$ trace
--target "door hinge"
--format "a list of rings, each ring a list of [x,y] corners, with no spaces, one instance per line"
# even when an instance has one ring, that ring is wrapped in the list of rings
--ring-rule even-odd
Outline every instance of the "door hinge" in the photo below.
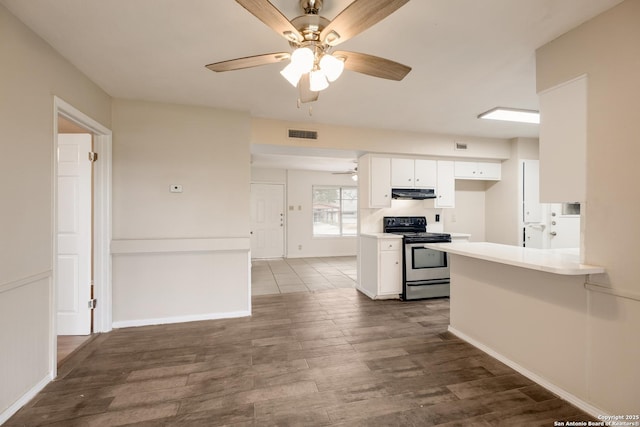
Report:
[[[95,309],[97,306],[97,299],[94,298],[88,301],[88,305],[89,309]]]
[[[93,162],[97,161],[98,157],[98,153],[96,152],[88,152],[88,157],[89,161]]]

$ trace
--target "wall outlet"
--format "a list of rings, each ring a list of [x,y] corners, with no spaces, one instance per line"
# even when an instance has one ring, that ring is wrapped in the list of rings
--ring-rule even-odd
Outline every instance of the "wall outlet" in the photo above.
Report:
[[[455,214],[452,214],[451,217],[451,222],[454,223],[457,221],[457,218]]]
[[[302,250],[302,245],[298,245],[298,250]]]
[[[177,184],[173,184],[171,185],[170,186],[170,192],[175,193],[181,193],[183,192],[183,188],[182,185]]]

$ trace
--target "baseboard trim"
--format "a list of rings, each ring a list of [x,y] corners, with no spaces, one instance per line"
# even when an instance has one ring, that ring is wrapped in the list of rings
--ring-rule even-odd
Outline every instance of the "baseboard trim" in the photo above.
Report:
[[[0,425],[6,422],[10,418],[32,399],[48,384],[52,381],[53,377],[52,373],[50,372],[33,387],[23,395],[15,402],[0,414]]]
[[[459,338],[465,341],[503,363],[556,395],[589,414],[597,419],[603,419],[600,417],[610,415],[604,411],[588,403],[562,388],[550,382],[546,379],[527,369],[503,355],[467,335],[453,327],[449,325],[448,331]]]
[[[172,317],[162,318],[144,319],[121,321],[113,322],[113,328],[115,329],[133,327],[156,325],[179,323],[207,320],[212,320],[233,318],[248,317],[251,315],[251,311],[235,311],[237,312],[215,313]]]

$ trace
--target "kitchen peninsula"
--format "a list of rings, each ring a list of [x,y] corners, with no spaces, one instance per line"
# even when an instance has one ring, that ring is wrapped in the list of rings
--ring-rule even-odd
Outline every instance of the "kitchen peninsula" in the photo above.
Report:
[[[593,414],[599,411],[589,403],[586,371],[592,343],[587,339],[589,298],[585,285],[590,274],[603,274],[604,268],[580,263],[578,250],[544,250],[482,242],[426,243],[427,248],[448,252],[451,271],[451,309],[449,330],[455,335],[474,345],[582,409]]]
[[[586,370],[592,344],[588,339],[588,319],[589,299],[585,285],[590,275],[605,273],[604,268],[580,263],[578,250],[545,250],[481,242],[427,243],[425,247],[448,252],[451,272],[450,321],[449,331],[488,353],[582,409],[593,414],[599,411],[589,403]]]

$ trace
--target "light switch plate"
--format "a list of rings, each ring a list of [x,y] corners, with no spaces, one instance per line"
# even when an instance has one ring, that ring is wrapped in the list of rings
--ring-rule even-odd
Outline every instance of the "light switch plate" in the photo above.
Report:
[[[181,193],[183,192],[183,188],[182,185],[177,184],[173,184],[171,185],[170,186],[170,192],[175,193]]]

